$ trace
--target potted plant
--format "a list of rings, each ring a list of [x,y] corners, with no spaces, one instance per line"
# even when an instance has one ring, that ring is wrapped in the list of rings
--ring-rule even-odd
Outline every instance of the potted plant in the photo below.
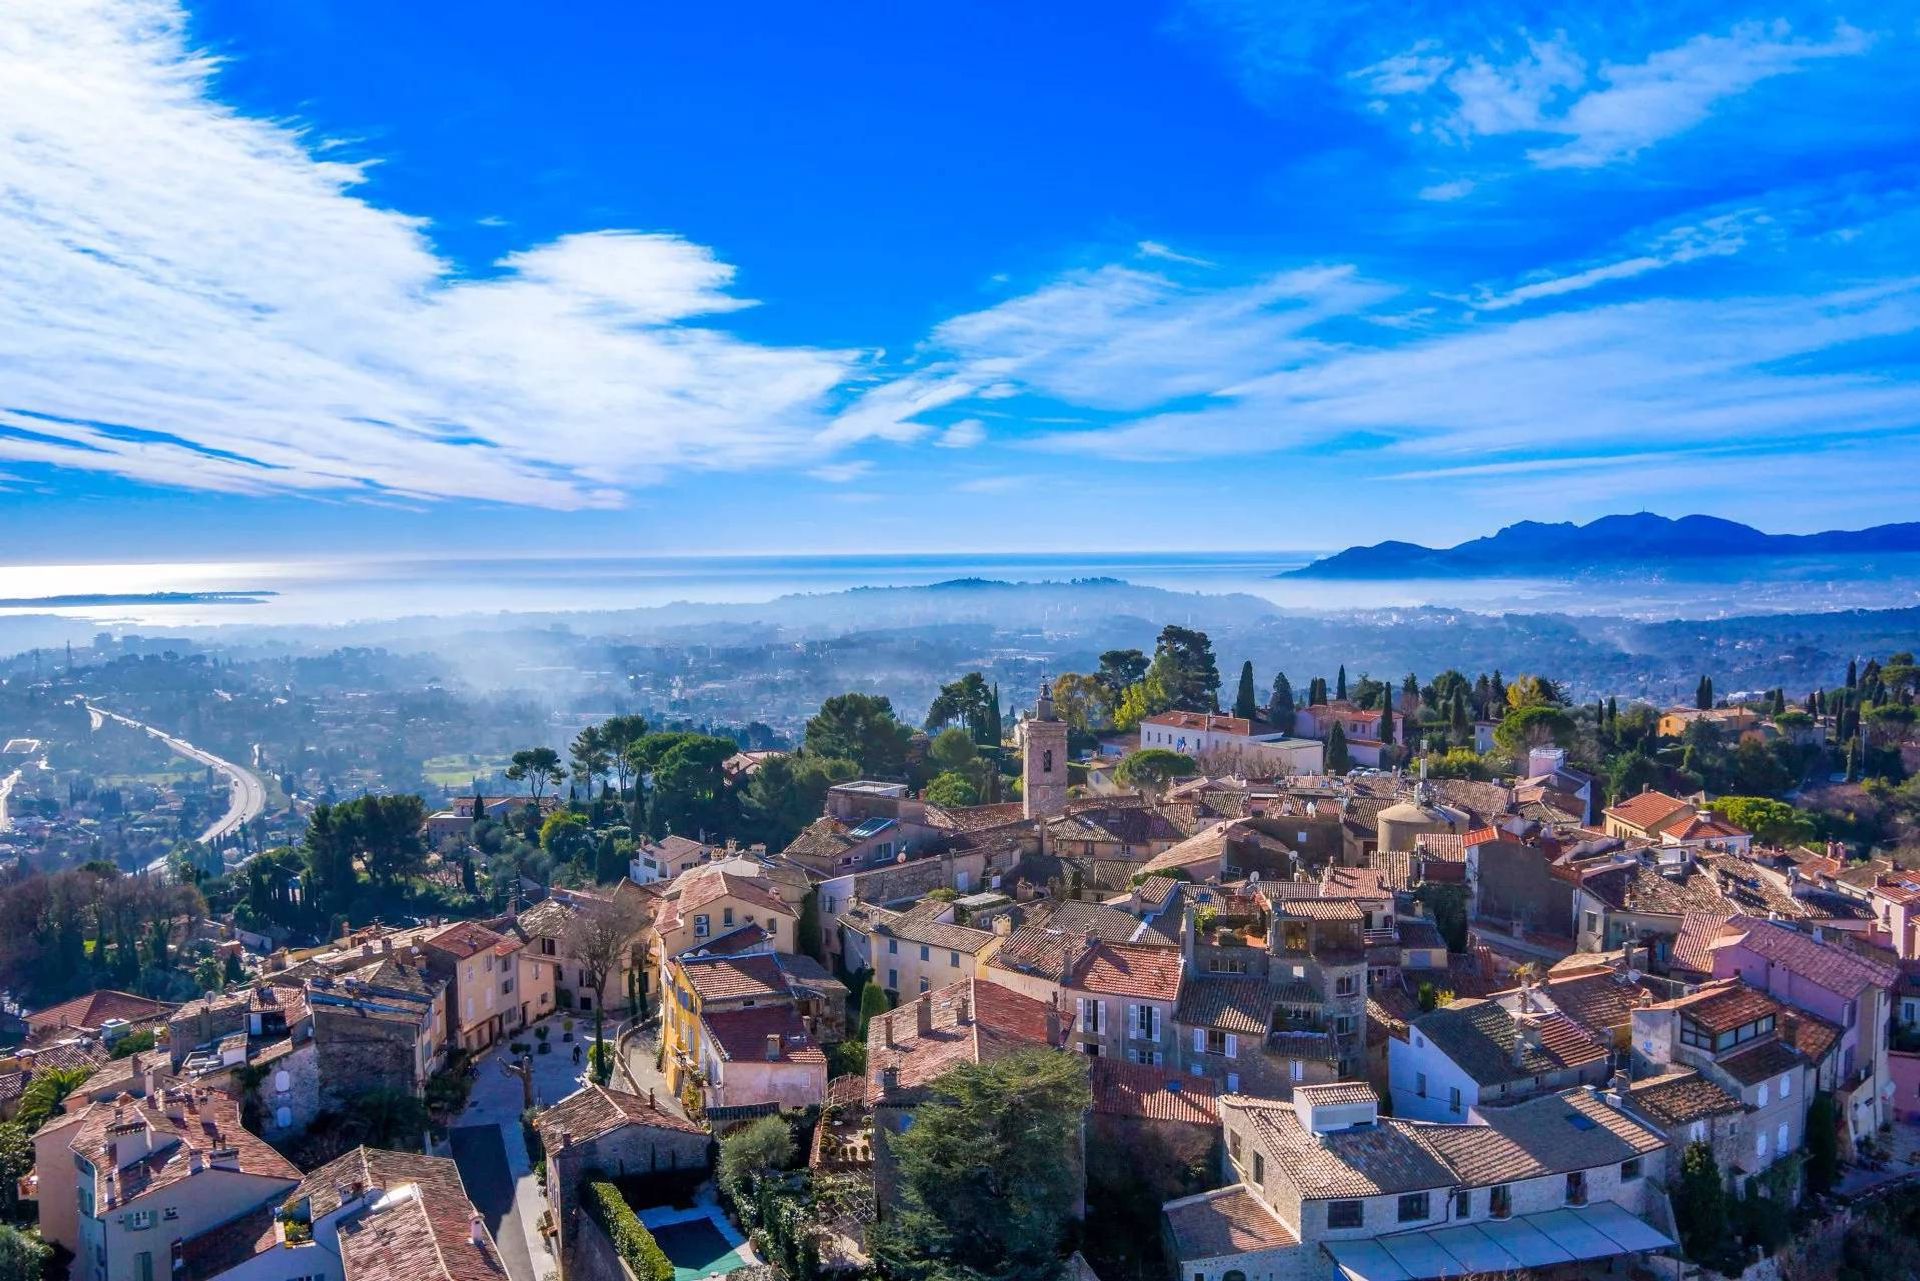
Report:
[[[563,1043],[571,1043],[574,1038],[574,1021],[570,1015],[563,1020]]]
[[[549,1030],[544,1024],[535,1028],[535,1034],[538,1041],[538,1047],[537,1052],[544,1055],[550,1052],[549,1037]]]

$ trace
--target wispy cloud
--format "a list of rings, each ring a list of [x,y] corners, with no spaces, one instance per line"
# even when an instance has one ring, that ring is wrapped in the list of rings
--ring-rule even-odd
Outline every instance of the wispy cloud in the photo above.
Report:
[[[627,489],[677,470],[814,462],[830,447],[837,388],[863,364],[859,353],[747,343],[711,322],[750,303],[731,292],[733,269],[704,247],[674,236],[593,230],[511,253],[489,278],[459,276],[435,253],[422,221],[355,196],[363,172],[286,124],[242,115],[214,98],[215,62],[187,47],[183,11],[165,0],[20,0],[0,27],[0,246],[0,354],[8,411],[0,420],[0,456],[200,488],[466,497],[561,507],[614,504]]]
[[[993,475],[972,478],[960,481],[953,486],[956,492],[975,494],[998,494],[1012,492],[1026,488],[1035,482],[1035,478],[1027,475]]]
[[[874,467],[870,460],[848,460],[839,462],[822,464],[809,470],[807,474],[815,479],[832,484],[845,484],[861,478],[869,474]]]
[[[1563,35],[1544,38],[1519,33],[1521,49],[1513,53],[1443,53],[1431,39],[1351,74],[1383,113],[1397,108],[1412,131],[1455,142],[1505,135],[1556,137],[1562,140],[1532,147],[1525,155],[1542,168],[1590,168],[1632,158],[1653,145],[1696,128],[1722,103],[1771,78],[1798,72],[1819,61],[1862,54],[1872,44],[1865,32],[1841,22],[1826,39],[1800,39],[1785,22],[1738,24],[1726,34],[1701,34],[1635,61],[1590,60]]]
[[[976,447],[986,439],[985,423],[976,418],[969,418],[955,422],[943,430],[934,443],[939,447],[949,449],[968,449]]]
[[[1644,252],[1562,274],[1544,274],[1502,291],[1483,291],[1469,301],[1479,310],[1496,311],[1544,299],[1553,298],[1702,259],[1732,255],[1746,247],[1748,232],[1771,221],[1769,216],[1756,210],[1718,215],[1697,225],[1684,226],[1654,238]]]
[[[1418,194],[1420,199],[1435,202],[1448,202],[1461,199],[1472,193],[1478,184],[1468,179],[1453,179],[1429,185],[1421,189]]]
[[[1149,240],[1137,241],[1136,252],[1141,256],[1180,264],[1211,268],[1215,263],[1205,259],[1180,253],[1157,241]]]

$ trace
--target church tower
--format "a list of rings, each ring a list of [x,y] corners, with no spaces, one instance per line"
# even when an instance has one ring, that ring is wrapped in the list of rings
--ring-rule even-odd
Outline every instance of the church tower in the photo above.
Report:
[[[1034,713],[1021,726],[1023,755],[1022,782],[1023,813],[1028,818],[1049,818],[1063,814],[1066,808],[1068,780],[1067,762],[1068,726],[1056,717],[1049,688],[1043,679]]]

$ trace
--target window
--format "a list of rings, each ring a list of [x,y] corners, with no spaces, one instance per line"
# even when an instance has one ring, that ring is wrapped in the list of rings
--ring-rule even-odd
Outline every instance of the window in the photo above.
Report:
[[[1791,1097],[1792,1091],[1792,1078],[1790,1074],[1785,1074],[1779,1080],[1779,1094],[1782,1099]]]
[[[1503,1184],[1491,1188],[1489,1203],[1489,1212],[1492,1218],[1505,1219],[1511,1215],[1511,1190],[1509,1185]]]
[[[1228,1093],[1237,1093],[1240,1088],[1240,1080],[1238,1074],[1233,1072],[1227,1072],[1225,1078],[1225,1082]]]
[[[1586,1204],[1587,1198],[1586,1176],[1584,1171],[1572,1171],[1565,1176],[1565,1199],[1567,1204],[1577,1206]]]
[[[511,994],[513,990],[513,979],[509,978],[502,981],[500,990],[504,994]]]
[[[1294,1083],[1301,1083],[1304,1079],[1304,1061],[1298,1058],[1290,1060],[1289,1069],[1290,1080]]]
[[[923,943],[920,947],[920,955],[919,959],[924,963],[930,960],[930,946]]]
[[[1634,1157],[1622,1163],[1620,1169],[1620,1181],[1625,1182],[1631,1182],[1641,1177],[1642,1169],[1642,1163],[1640,1158]]]
[[[1789,1137],[1789,1123],[1783,1121],[1777,1126],[1776,1135],[1776,1146],[1778,1151],[1785,1152],[1790,1148]]]
[[[1462,1092],[1458,1086],[1449,1088],[1449,1107],[1451,1112],[1457,1115],[1462,1112]]]
[[[1241,1158],[1241,1151],[1240,1136],[1237,1131],[1230,1131],[1228,1137],[1229,1155],[1237,1163]]]
[[[1253,1155],[1252,1167],[1254,1182],[1258,1185],[1264,1186],[1264,1155],[1256,1151]]]
[[[1590,933],[1597,932],[1599,925],[1598,916],[1596,912],[1589,911],[1585,913],[1585,929]]]
[[[1769,1102],[1770,1096],[1768,1083],[1762,1081],[1759,1086],[1757,1093],[1757,1106],[1763,1108],[1767,1106]]]
[[[888,951],[890,955],[898,955],[898,940],[890,938],[888,941]]]
[[[1454,1202],[1454,1216],[1459,1219],[1466,1219],[1471,1217],[1471,1191],[1467,1189],[1462,1189],[1455,1193]]]
[[[892,990],[898,991],[898,983],[897,970],[889,968],[888,973],[888,980],[887,987]]]
[[[734,911],[732,907],[723,907],[723,925],[729,927],[734,924]]]
[[[1707,1126],[1705,1122],[1695,1122],[1690,1126],[1689,1137],[1689,1142],[1701,1142],[1706,1140],[1707,1134]]]
[[[179,1216],[178,1208],[170,1206],[164,1209],[162,1216],[163,1220],[170,1221],[177,1220]]]
[[[956,951],[949,951],[949,962],[950,968],[958,968],[960,963],[959,953]]]
[[[1332,1229],[1349,1229],[1362,1227],[1364,1223],[1364,1202],[1359,1199],[1329,1201],[1327,1208],[1327,1228]]]
[[[1335,996],[1351,996],[1356,994],[1358,990],[1358,981],[1355,975],[1341,975],[1335,979]]]
[[[154,1213],[150,1208],[128,1212],[123,1218],[124,1226],[130,1230],[139,1230],[150,1229],[154,1223]]]
[[[1429,1217],[1429,1192],[1419,1192],[1400,1196],[1398,1202],[1398,1221],[1404,1223],[1422,1221]]]
[[[918,986],[919,993],[927,993],[930,989],[930,983],[927,977],[923,976],[919,979]]]
[[[1246,1281],[1246,1276],[1245,1272],[1237,1269],[1232,1269],[1222,1274],[1222,1281]]]
[[[1415,1091],[1416,1097],[1421,1098],[1427,1097],[1427,1076],[1423,1071],[1416,1074]]]
[[[1756,1157],[1763,1160],[1767,1158],[1769,1153],[1769,1137],[1762,1128],[1756,1132],[1755,1145]]]
[[[1845,1008],[1844,1014],[1845,1020],[1845,1026],[1850,1028],[1855,1025],[1857,1013],[1857,1001],[1853,1002],[1849,1002]]]
[[[830,894],[825,897],[825,911],[827,915],[832,915],[837,911],[836,898]]]
[[[1356,1016],[1348,1015],[1340,1015],[1333,1020],[1333,1029],[1336,1035],[1350,1035],[1355,1031],[1357,1023]]]

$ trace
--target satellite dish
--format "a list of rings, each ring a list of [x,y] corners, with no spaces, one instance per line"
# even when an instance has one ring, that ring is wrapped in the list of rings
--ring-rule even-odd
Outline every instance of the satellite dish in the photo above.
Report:
[[[1257,884],[1260,878],[1257,870],[1249,873],[1248,880],[1249,884]]]

